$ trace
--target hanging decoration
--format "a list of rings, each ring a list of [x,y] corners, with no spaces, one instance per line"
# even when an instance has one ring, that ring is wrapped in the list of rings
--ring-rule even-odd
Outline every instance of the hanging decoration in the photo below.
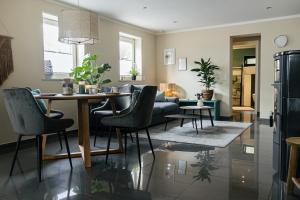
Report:
[[[3,83],[13,71],[13,58],[12,54],[11,41],[12,37],[0,35],[0,87]]]

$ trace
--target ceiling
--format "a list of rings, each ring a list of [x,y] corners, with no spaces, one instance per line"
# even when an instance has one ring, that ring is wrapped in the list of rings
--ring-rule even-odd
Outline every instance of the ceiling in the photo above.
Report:
[[[80,7],[96,12],[105,17],[135,25],[149,30],[155,32],[166,32],[205,27],[222,25],[236,23],[280,17],[300,14],[300,0],[80,0],[79,3]],[[78,0],[55,0],[58,1],[77,6]]]

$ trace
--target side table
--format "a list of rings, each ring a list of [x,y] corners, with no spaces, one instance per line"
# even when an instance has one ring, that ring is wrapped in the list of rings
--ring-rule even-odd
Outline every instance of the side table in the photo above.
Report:
[[[204,100],[203,103],[204,107],[205,106],[213,107],[213,114],[212,112],[214,119],[215,120],[219,120],[220,118],[220,102],[222,101],[218,100]],[[197,100],[195,99],[179,99],[179,106],[196,106],[197,104]]]

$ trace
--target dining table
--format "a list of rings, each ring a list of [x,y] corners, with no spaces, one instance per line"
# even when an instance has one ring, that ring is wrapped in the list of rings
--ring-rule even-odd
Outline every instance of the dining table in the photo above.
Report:
[[[86,94],[77,94],[67,95],[59,94],[46,93],[33,96],[37,99],[42,99],[47,100],[47,114],[49,117],[52,106],[52,101],[66,101],[70,100],[77,101],[78,130],[78,138],[79,152],[71,152],[71,157],[82,157],[85,167],[88,168],[92,166],[91,161],[91,157],[97,155],[102,155],[106,154],[106,150],[103,149],[91,150],[90,143],[89,115],[89,101],[94,100],[108,99],[111,105],[113,115],[117,115],[115,102],[115,98],[127,96],[131,96],[131,93],[108,93]],[[63,159],[68,157],[67,153],[51,154],[45,154],[47,140],[47,136],[45,134],[43,137],[43,145],[42,149],[43,153],[43,160],[52,160]],[[114,149],[109,149],[109,153],[114,154],[123,152],[123,148],[121,131],[118,128],[116,129],[118,141],[118,148]]]

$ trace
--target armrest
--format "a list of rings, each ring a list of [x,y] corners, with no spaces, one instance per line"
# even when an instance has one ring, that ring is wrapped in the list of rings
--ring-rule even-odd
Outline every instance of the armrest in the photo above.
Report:
[[[94,114],[94,112],[102,110],[112,110],[111,105],[109,101],[109,99],[107,99],[103,105],[99,107],[91,109],[90,112],[92,114]]]
[[[178,104],[179,104],[179,98],[177,97],[165,97],[165,98],[167,102],[172,102]]]

